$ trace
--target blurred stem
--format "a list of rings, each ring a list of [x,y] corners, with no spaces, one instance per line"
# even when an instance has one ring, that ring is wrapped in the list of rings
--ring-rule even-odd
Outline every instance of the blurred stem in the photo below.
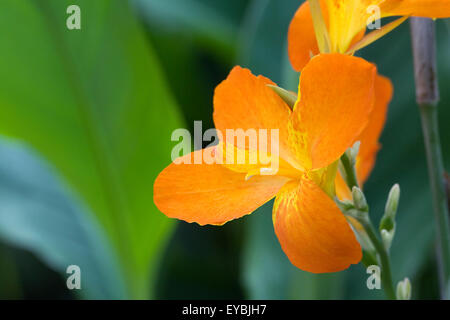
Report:
[[[416,98],[420,111],[428,168],[437,233],[438,261],[440,273],[440,278],[441,294],[442,298],[446,298],[447,287],[450,279],[450,229],[447,202],[447,198],[444,181],[444,169],[440,141],[438,123],[438,109],[439,93],[437,80],[436,51],[434,20],[423,18],[411,18],[411,27],[414,61],[416,89]]]

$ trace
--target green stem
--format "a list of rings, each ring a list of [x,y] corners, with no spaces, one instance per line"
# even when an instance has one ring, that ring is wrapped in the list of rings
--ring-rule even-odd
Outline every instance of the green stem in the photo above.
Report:
[[[450,233],[447,202],[447,197],[443,179],[444,175],[444,170],[438,128],[438,118],[436,105],[428,105],[423,104],[419,105],[426,150],[426,154],[428,166],[434,212],[435,216],[439,254],[439,260],[441,275],[441,291],[444,299],[447,286],[450,280]]]
[[[444,170],[438,125],[438,107],[439,95],[437,79],[436,56],[434,23],[431,19],[419,18],[412,18],[411,25],[414,59],[416,90],[416,97],[420,111],[430,182],[437,234],[438,261],[440,273],[441,294],[442,298],[446,298],[447,289],[450,279],[450,228],[447,201],[447,196],[444,181]]]
[[[345,153],[341,156],[340,160],[340,164],[342,167],[340,168],[341,176],[342,174],[344,180],[347,184],[351,191],[352,190],[354,186],[359,188],[355,167],[347,153]]]
[[[358,219],[364,228],[368,236],[376,250],[378,254],[381,270],[381,279],[384,290],[388,299],[395,300],[396,296],[393,284],[391,272],[390,261],[387,251],[382,242],[377,235],[368,215],[366,215],[368,219]]]
[[[368,208],[364,211],[358,210],[356,215],[352,215],[363,227],[379,258],[379,262],[377,262],[381,268],[381,277],[382,285],[388,299],[395,300],[396,296],[392,279],[389,255],[384,245],[377,234],[370,219]],[[352,191],[354,186],[355,187],[359,188],[355,167],[347,153],[344,153],[340,159],[341,168],[340,170],[342,175],[348,186]]]

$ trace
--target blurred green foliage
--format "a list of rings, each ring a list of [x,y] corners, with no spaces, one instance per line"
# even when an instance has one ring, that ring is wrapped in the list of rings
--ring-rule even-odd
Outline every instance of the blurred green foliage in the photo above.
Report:
[[[365,270],[360,264],[337,274],[312,275],[294,268],[282,251],[273,231],[270,203],[248,216],[220,227],[204,227],[180,222],[172,234],[173,222],[157,211],[152,202],[152,187],[155,176],[170,162],[171,132],[178,127],[192,128],[194,120],[202,120],[204,130],[212,126],[212,99],[215,86],[223,80],[234,64],[248,67],[256,74],[263,74],[287,89],[296,90],[299,75],[289,65],[286,39],[289,22],[301,0],[247,0],[83,0],[3,0],[0,5],[1,58],[0,133],[7,137],[0,144],[0,235],[6,242],[0,249],[0,297],[73,297],[64,287],[66,265],[79,263],[88,274],[80,297],[117,298],[251,298],[284,299],[383,299],[383,292],[367,290]],[[391,251],[395,281],[407,276],[413,280],[413,298],[437,298],[434,256],[433,219],[419,118],[415,100],[408,22],[359,54],[378,64],[380,73],[392,79],[395,89],[376,167],[365,188],[374,222],[380,218],[389,189],[395,183],[400,183],[402,194],[398,215],[397,234]],[[450,115],[450,62],[449,28],[444,21],[437,21],[439,76],[442,95],[440,111],[442,141],[447,168],[450,164],[450,129],[445,125]],[[66,7],[74,2],[82,9],[82,30],[70,31],[65,28]],[[33,283],[33,272],[42,276],[42,283]],[[42,261],[63,276],[58,276],[42,266]],[[35,255],[18,250],[16,246],[29,250]]]
[[[84,289],[84,296],[91,298],[126,298],[123,280],[117,268],[118,262],[107,242],[103,231],[87,213],[87,209],[79,207],[79,204],[53,172],[40,158],[25,146],[4,139],[0,144],[0,152],[2,156],[0,160],[0,204],[0,235],[8,242],[33,251],[46,263],[57,270],[65,271],[69,264],[76,264],[81,268],[83,281],[86,285]],[[5,259],[8,275],[16,276],[10,259]]]
[[[126,283],[125,297],[146,298],[150,296],[160,254],[173,223],[157,212],[152,200],[152,185],[157,174],[170,159],[170,136],[173,129],[181,126],[182,122],[150,45],[126,2],[118,0],[75,1],[82,9],[82,30],[67,30],[66,25],[66,9],[73,1],[48,0],[28,1],[7,0],[0,3],[1,48],[2,92],[0,96],[0,117],[2,121],[0,133],[25,142],[44,156],[89,208],[93,216],[103,229],[119,260],[110,269],[119,268],[121,276],[117,280],[118,298],[121,281]],[[62,237],[71,235],[68,228],[53,221],[37,231],[42,234],[63,233]],[[84,261],[67,260],[62,263],[83,265]],[[35,245],[30,237],[29,243],[21,245],[33,250]],[[87,279],[83,292],[89,292],[92,284]],[[94,277],[91,282],[102,281],[102,277]],[[52,219],[50,215],[40,219]],[[43,178],[40,183],[46,186]],[[74,249],[67,246],[66,251]]]

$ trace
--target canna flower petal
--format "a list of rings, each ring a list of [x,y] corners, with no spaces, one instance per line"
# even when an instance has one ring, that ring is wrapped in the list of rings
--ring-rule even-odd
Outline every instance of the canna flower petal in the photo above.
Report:
[[[336,272],[346,269],[352,264],[357,264],[362,258],[361,248],[344,216],[333,201],[308,177],[304,176],[301,180],[288,182],[281,190],[275,201],[273,212],[274,229],[283,250],[293,265],[303,270],[314,273]]]
[[[297,10],[290,24],[288,32],[288,52],[291,63],[293,67],[296,71],[301,71],[314,55],[320,54],[314,30],[313,22],[310,10],[309,2],[305,1]],[[326,22],[327,20],[326,10],[322,10]]]
[[[267,130],[267,138],[268,143],[266,147],[269,152],[272,147],[270,130],[275,129],[279,129],[279,153],[280,157],[291,163],[295,167],[297,167],[295,157],[289,149],[287,142],[287,126],[289,118],[292,112],[290,108],[268,85],[276,85],[271,80],[262,76],[256,77],[247,69],[236,66],[232,70],[226,80],[217,86],[214,96],[214,111],[213,115],[215,126],[223,135],[226,135],[226,130],[258,130],[262,129]],[[227,135],[226,140],[227,144],[235,144],[234,138]],[[265,139],[259,139],[259,132],[257,132],[257,141],[261,141]]]
[[[381,9],[384,16],[412,16],[432,18],[446,18],[450,17],[450,1],[446,0],[386,0],[382,5]]]
[[[385,124],[388,106],[392,98],[393,92],[393,86],[391,82],[388,78],[379,75],[376,77],[375,90],[376,101],[367,126],[358,139],[361,143],[356,166],[358,178],[361,184],[364,184],[373,168],[374,167],[376,155],[380,148],[379,139]]]
[[[352,194],[347,185],[339,171],[336,176],[335,183],[336,196],[341,200],[347,199],[350,200],[352,199]]]
[[[361,142],[359,153],[357,157],[356,170],[358,181],[361,188],[368,178],[375,164],[377,154],[380,148],[379,139],[385,124],[388,106],[392,98],[393,92],[393,87],[391,82],[388,78],[378,75],[375,82],[375,91],[376,101],[367,126],[357,139]],[[336,193],[340,199],[351,199],[351,193],[339,173],[336,179]]]
[[[308,65],[304,68],[300,78],[299,91],[299,99],[296,104],[289,123],[289,143],[299,159],[301,166],[307,170],[323,168],[336,161],[356,140],[368,123],[370,114],[375,102],[374,89],[375,83],[376,67],[360,58],[339,54],[322,54],[313,58]]]
[[[176,160],[185,162],[190,160],[191,164],[171,164],[160,173],[154,184],[154,202],[158,209],[169,217],[191,222],[195,222],[201,225],[222,225],[231,220],[239,218],[252,212],[274,197],[288,179],[280,176],[256,176],[246,181],[246,174],[233,171],[220,164],[194,164],[194,157],[200,153],[204,156],[214,152],[215,147],[212,147],[197,151]]]

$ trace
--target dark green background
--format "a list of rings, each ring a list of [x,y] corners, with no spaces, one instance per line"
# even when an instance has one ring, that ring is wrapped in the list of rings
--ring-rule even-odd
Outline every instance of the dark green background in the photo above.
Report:
[[[193,120],[203,120],[203,130],[212,127],[212,101],[214,89],[236,64],[250,68],[254,74],[263,74],[285,88],[296,90],[298,76],[289,65],[286,39],[289,22],[301,0],[136,0],[132,1],[118,0],[2,0],[0,6],[0,216],[0,298],[161,298],[165,299],[230,298],[283,299],[383,299],[383,292],[367,290],[365,269],[359,264],[342,273],[313,275],[294,268],[283,253],[273,232],[270,203],[248,216],[219,227],[200,227],[194,224],[170,221],[155,208],[152,201],[153,178],[170,162],[171,131],[179,127],[193,128]],[[389,188],[395,183],[400,183],[402,193],[398,216],[397,233],[392,249],[393,276],[397,282],[407,276],[413,281],[413,298],[438,298],[434,242],[434,230],[420,122],[415,101],[409,26],[407,22],[359,54],[378,65],[380,73],[392,79],[395,89],[376,167],[365,189],[374,222],[380,219]],[[440,119],[443,151],[448,169],[450,158],[450,50],[449,25],[444,21],[437,21],[439,78],[441,92]],[[82,267],[82,291],[67,291],[65,268],[71,263]],[[66,9],[69,4],[79,4],[82,15],[82,30],[68,31],[65,26]]]

